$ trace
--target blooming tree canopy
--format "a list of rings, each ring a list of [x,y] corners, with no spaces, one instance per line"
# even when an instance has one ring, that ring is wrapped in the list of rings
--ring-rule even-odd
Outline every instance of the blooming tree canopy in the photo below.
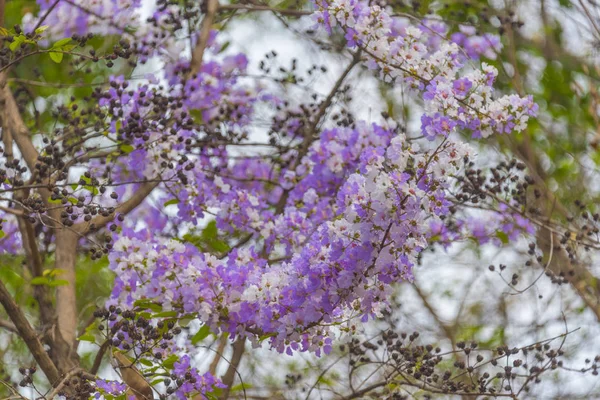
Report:
[[[193,357],[200,342],[208,336],[225,334],[242,348],[245,341],[289,356],[301,351],[327,355],[340,338],[360,330],[362,323],[387,313],[395,284],[413,279],[413,270],[424,250],[436,244],[446,247],[467,240],[499,246],[536,233],[536,222],[527,216],[527,186],[532,183],[520,162],[506,162],[489,181],[473,168],[478,156],[469,141],[481,145],[495,137],[522,133],[539,110],[532,96],[494,91],[498,71],[491,63],[503,46],[498,36],[465,25],[449,26],[440,20],[395,14],[391,7],[362,0],[315,1],[301,10],[272,9],[260,4],[219,4],[218,0],[192,1],[92,0],[39,0],[14,28],[1,28],[0,93],[3,148],[0,160],[2,237],[0,247],[4,254],[24,255],[33,280],[42,325],[57,328],[38,337],[3,285],[0,300],[52,388],[46,396],[166,398],[217,398],[230,390],[231,382],[195,365]],[[229,49],[227,37],[219,32],[219,13],[246,10],[290,15],[309,26],[311,40],[340,39],[346,48],[343,68],[327,95],[298,100],[285,88],[299,83],[296,74],[302,63],[294,60],[286,78],[267,80],[276,53],[268,53],[265,61]],[[369,74],[384,84],[405,89],[421,110],[416,123],[405,126],[389,115],[360,121],[336,104],[357,69]],[[31,58],[60,69],[68,68],[73,76],[98,76],[92,84],[61,91],[36,104],[43,111],[24,109],[10,74]],[[102,302],[88,326],[78,326],[75,285],[78,255],[84,252],[93,260],[106,260],[115,277],[110,297]],[[85,342],[101,346],[91,369],[83,369],[76,345]],[[108,348],[121,378],[99,376],[100,363]],[[86,385],[64,385],[69,373],[80,375]],[[249,66],[258,63],[265,76],[252,80]],[[484,214],[469,213],[466,204],[484,204]],[[308,75],[323,75],[327,67],[307,68]],[[34,122],[40,112],[49,114],[51,123]],[[29,368],[23,386],[33,384]],[[50,254],[55,267],[43,267]],[[59,87],[62,82],[44,82]]]

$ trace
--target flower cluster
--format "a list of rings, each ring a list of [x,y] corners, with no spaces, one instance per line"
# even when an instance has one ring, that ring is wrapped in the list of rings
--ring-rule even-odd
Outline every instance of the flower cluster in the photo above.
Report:
[[[163,307],[185,313],[194,313],[214,330],[224,330],[233,335],[246,335],[255,341],[268,336],[271,346],[280,351],[330,351],[333,326],[351,330],[352,323],[344,324],[354,316],[366,317],[379,314],[386,306],[391,282],[411,278],[411,269],[419,254],[427,245],[429,230],[425,222],[445,213],[448,206],[444,193],[446,175],[460,167],[460,161],[470,151],[463,145],[445,140],[436,150],[419,152],[398,134],[391,139],[391,132],[378,126],[363,126],[356,131],[346,130],[338,137],[327,130],[294,172],[299,184],[289,195],[287,205],[281,214],[276,215],[259,201],[259,194],[227,184],[220,178],[215,179],[213,189],[220,192],[209,205],[220,208],[217,225],[253,233],[264,245],[233,249],[224,260],[199,251],[196,247],[173,240],[160,240],[143,231],[123,235],[118,239],[110,256],[112,268],[117,275],[113,301],[130,308],[137,300],[160,297]],[[341,142],[345,144],[341,157],[333,160],[327,151],[335,151]],[[283,261],[273,262],[263,254],[280,256]]]
[[[249,337],[254,343],[267,339],[273,348],[290,354],[295,351],[329,352],[335,327],[348,331],[354,330],[353,317],[366,319],[385,310],[391,283],[412,278],[412,267],[429,241],[456,239],[457,229],[451,232],[443,222],[451,204],[446,197],[450,176],[463,166],[463,158],[472,151],[465,145],[448,139],[450,131],[461,129],[486,138],[493,132],[506,133],[522,130],[536,108],[529,98],[506,96],[494,101],[491,96],[496,70],[489,66],[459,74],[467,58],[456,44],[424,35],[426,31],[443,32],[443,27],[431,26],[412,27],[395,23],[382,9],[362,3],[321,4],[320,20],[329,30],[337,23],[346,31],[350,46],[362,48],[369,66],[379,70],[383,79],[398,79],[421,91],[427,109],[421,120],[423,135],[432,140],[443,137],[437,147],[422,150],[399,133],[393,123],[383,126],[361,122],[323,131],[305,154],[284,153],[277,168],[267,160],[241,157],[232,162],[229,147],[206,146],[182,163],[177,159],[185,148],[180,141],[164,140],[155,157],[137,165],[176,162],[179,181],[169,183],[169,197],[162,200],[177,207],[177,223],[196,225],[208,214],[214,215],[218,231],[247,237],[238,243],[228,243],[221,257],[205,252],[191,243],[160,237],[149,229],[123,228],[110,255],[110,266],[117,275],[111,303],[131,307],[145,299],[158,299],[166,310],[195,315],[213,330]],[[232,133],[246,125],[255,97],[234,85],[224,91],[229,73],[245,69],[246,58],[239,56],[224,59],[221,64],[207,63],[196,77],[186,77],[187,63],[174,64],[166,73],[185,118],[174,127],[178,135],[196,139],[199,133],[191,123],[186,130],[185,113],[200,109],[203,122],[210,127],[211,121],[229,124]],[[514,214],[498,218],[497,225],[510,239],[529,227],[524,223],[519,225]],[[496,232],[483,229],[472,220],[461,221],[457,230],[486,242]],[[299,111],[282,126],[292,138],[302,131],[304,122]],[[124,99],[106,99],[105,104],[122,104]],[[128,110],[124,115],[134,117],[133,126],[142,122]],[[222,113],[224,98],[232,107]],[[477,56],[487,53],[481,49],[471,51]]]
[[[355,319],[367,320],[386,311],[393,283],[412,279],[412,270],[424,249],[435,241],[446,245],[469,236],[481,243],[498,242],[500,231],[509,241],[533,229],[530,222],[506,207],[485,223],[472,217],[457,220],[451,210],[450,185],[473,151],[449,135],[457,130],[479,137],[523,131],[537,109],[531,98],[511,95],[494,99],[493,86],[498,70],[484,63],[478,68],[467,68],[467,64],[481,57],[493,58],[501,43],[494,35],[479,35],[465,26],[446,40],[447,26],[427,21],[415,26],[389,15],[385,9],[362,0],[317,0],[316,21],[328,31],[342,29],[348,44],[383,81],[408,85],[425,101],[420,132],[430,141],[422,148],[389,119],[380,124],[356,121],[350,115],[334,127],[320,128],[336,92],[321,104],[316,101],[296,107],[244,79],[249,59],[243,54],[223,55],[214,34],[210,35],[201,66],[181,57],[182,44],[195,46],[197,33],[178,41],[183,19],[191,25],[201,13],[200,6],[189,12],[173,2],[162,2],[145,24],[139,24],[141,0],[105,0],[57,2],[38,0],[51,39],[74,34],[123,34],[109,60],[134,58],[143,63],[156,56],[165,64],[164,73],[135,84],[123,76],[111,77],[107,87],[95,87],[89,97],[95,107],[63,106],[55,135],[63,140],[45,140],[34,176],[52,181],[50,202],[61,202],[60,223],[86,233],[86,224],[98,215],[119,220],[105,224],[112,233],[103,238],[115,280],[108,308],[95,315],[106,323],[100,330],[112,347],[138,355],[151,368],[164,370],[166,393],[184,399],[192,393],[205,394],[222,385],[210,374],[200,374],[188,356],[175,356],[196,343],[184,339],[177,320],[196,317],[209,331],[228,333],[230,338],[247,337],[256,345],[265,340],[278,352],[312,351],[318,355],[331,351],[335,333],[356,331]],[[282,112],[272,117],[268,144],[248,142],[259,103],[265,103]],[[125,219],[121,198],[133,198],[140,187],[150,182],[160,188]],[[97,395],[121,396],[127,387],[117,382],[97,380]],[[209,217],[211,252],[193,239],[198,227]],[[259,158],[234,150],[240,145],[277,149]],[[69,182],[68,167],[87,167],[78,182]],[[32,199],[25,205],[32,216],[46,212]],[[484,193],[472,190],[458,200],[466,202]],[[10,249],[18,238],[0,241],[1,249]],[[86,146],[68,146],[70,138],[80,139]],[[156,303],[164,314],[151,314]],[[159,210],[158,201],[172,212]]]
[[[509,212],[505,210],[505,205],[501,204],[499,208],[505,211],[501,212],[488,212],[483,216],[469,216],[465,218],[454,220],[449,224],[445,221],[438,220],[430,223],[430,236],[429,241],[441,244],[446,248],[457,242],[462,240],[469,239],[475,240],[477,244],[482,245],[490,243],[496,246],[502,246],[506,241],[514,242],[521,236],[531,236],[535,234],[536,230],[532,222],[520,214],[513,212]]]
[[[9,254],[17,254],[22,247],[22,241],[17,222],[14,216],[3,213],[0,213],[0,232],[2,232],[0,239],[0,254],[4,253]]]
[[[197,369],[190,366],[190,356],[184,355],[178,361],[174,363],[174,367],[170,379],[164,381],[167,388],[167,394],[171,394],[175,393],[179,399],[184,400],[189,398],[189,394],[196,392],[201,394],[202,398],[206,398],[203,394],[214,391],[217,388],[221,388],[225,387],[222,383],[209,373],[200,374]]]
[[[460,25],[459,27],[459,31],[451,35],[451,41],[460,46],[466,53],[469,58],[476,59],[483,57],[490,59],[496,59],[497,54],[501,49],[501,44],[499,36],[487,33],[482,35],[476,35],[476,28],[472,26]]]
[[[529,118],[536,115],[537,107],[531,96],[521,97],[514,95],[493,99],[493,83],[497,75],[497,69],[484,63],[481,68],[470,72],[463,72],[467,56],[487,55],[499,46],[499,40],[491,35],[477,36],[469,28],[453,36],[454,42],[437,40],[440,29],[428,29],[400,23],[379,6],[370,6],[367,2],[342,0],[333,2],[317,1],[316,21],[328,31],[338,26],[345,32],[348,46],[359,49],[363,54],[368,67],[379,71],[382,80],[404,82],[413,89],[423,93],[425,112],[420,120],[423,135],[432,140],[437,136],[446,136],[457,129],[473,133],[473,137],[488,137],[494,133],[503,134],[523,131]],[[429,47],[432,35],[436,36],[433,42],[440,45],[433,48]],[[459,44],[466,45],[466,51],[461,48]]]
[[[127,28],[138,26],[141,14],[142,0],[75,0],[67,2],[61,1],[57,2],[53,0],[36,0],[39,7],[39,13],[36,18],[30,14],[24,18],[24,27],[35,26],[39,19],[44,17],[43,24],[49,26],[47,34],[54,39],[60,39],[66,36],[78,35],[82,36],[89,33],[102,35],[123,33]]]
[[[116,381],[107,380],[101,379],[97,379],[95,383],[96,383],[97,392],[94,395],[97,400],[104,395],[111,395],[116,397],[125,393],[127,389],[127,385],[123,383]]]

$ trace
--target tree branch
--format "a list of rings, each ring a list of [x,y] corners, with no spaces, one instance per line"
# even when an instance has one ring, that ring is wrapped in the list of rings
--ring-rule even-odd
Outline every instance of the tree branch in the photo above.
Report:
[[[140,187],[128,200],[116,207],[115,213],[106,217],[102,216],[98,216],[88,222],[79,223],[73,226],[73,229],[80,234],[84,234],[92,230],[97,230],[105,226],[112,221],[117,213],[123,214],[127,214],[133,210],[142,203],[145,199],[158,185],[161,181],[155,181],[143,183]]]
[[[343,83],[353,69],[360,61],[360,52],[355,52],[351,63],[349,64],[335,83],[325,100],[321,103],[319,108],[313,117],[304,133],[304,137],[299,149],[295,162],[291,169],[295,169],[300,163],[303,157],[307,154],[311,144],[313,142],[317,127],[320,123],[326,112],[332,103],[335,96],[340,89]],[[276,213],[280,213],[284,210],[289,194],[289,190],[285,190],[279,200],[275,207]]]
[[[223,389],[223,393],[220,400],[226,400],[229,396],[229,394],[239,367],[243,354],[245,350],[245,338],[242,337],[237,339],[233,344],[233,352],[232,357],[227,370],[222,379],[223,384],[227,386]]]
[[[14,324],[9,321],[4,320],[0,319],[0,327],[9,331],[16,333],[18,333],[18,331]]]
[[[209,367],[209,372],[211,375],[215,375],[220,360],[225,349],[225,347],[227,343],[227,336],[224,334],[220,336],[217,349],[214,358]]]
[[[0,76],[0,106],[2,106],[2,113],[3,125],[11,134],[13,139],[17,145],[30,171],[34,171],[39,154],[30,138],[29,130],[24,123],[17,106],[11,91],[6,82],[6,74],[2,73]]]
[[[3,282],[0,281],[0,303],[2,304],[11,320],[14,324],[20,335],[24,340],[32,355],[50,382],[58,382],[60,378],[59,371],[44,349],[35,332],[29,323],[22,311],[11,296]]]
[[[254,11],[268,11],[279,14],[287,16],[295,16],[297,17],[311,15],[315,12],[311,11],[291,9],[283,9],[275,8],[267,6],[259,5],[233,4],[229,4],[225,5],[219,5],[219,11],[224,10],[243,10],[251,12]]]
[[[36,400],[46,399],[53,400],[59,393],[67,384],[70,379],[74,376],[82,372],[82,368],[74,368],[63,376],[61,380],[55,384],[53,384],[54,388],[47,396],[40,397]]]
[[[207,11],[204,17],[201,25],[201,29],[197,44],[192,52],[191,65],[191,73],[193,74],[198,73],[201,67],[204,54],[210,35],[210,31],[214,21],[215,16],[219,7],[218,0],[208,0]]]

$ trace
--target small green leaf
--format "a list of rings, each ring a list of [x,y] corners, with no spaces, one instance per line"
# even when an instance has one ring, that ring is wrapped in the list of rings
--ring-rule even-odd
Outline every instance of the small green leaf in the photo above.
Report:
[[[228,41],[224,43],[221,47],[219,51],[219,53],[221,53],[225,51],[231,44],[231,41]]]
[[[137,316],[142,318],[148,320],[152,318],[152,314],[150,312],[144,311],[145,312],[140,312],[136,314]]]
[[[508,244],[509,242],[509,238],[507,234],[502,231],[498,231],[497,230],[496,235],[500,240],[503,244]]]
[[[196,124],[202,124],[203,120],[202,112],[200,110],[194,109],[192,110],[190,110],[189,113],[192,118]]]
[[[171,317],[175,317],[179,314],[175,311],[165,311],[154,314],[152,317],[155,318],[164,318]]]
[[[62,48],[65,45],[71,42],[72,38],[68,37],[69,38],[64,38],[59,40],[55,42],[51,48],[54,49]]]
[[[12,52],[15,52],[19,46],[23,43],[25,39],[24,36],[20,35],[13,38],[13,42],[10,43],[9,48]]]
[[[135,149],[134,146],[133,146],[129,144],[124,144],[120,146],[120,149],[123,153],[128,154],[132,152]]]
[[[275,333],[271,333],[269,334],[263,335],[259,337],[259,342],[261,342],[267,339],[278,335]]]
[[[36,34],[40,34],[47,30],[49,27],[49,25],[45,25],[38,27],[39,28],[35,29],[35,31]]]
[[[79,337],[79,341],[85,341],[93,343],[95,343],[95,339],[94,335],[90,333],[87,333]]]
[[[165,207],[171,205],[177,204],[179,203],[179,199],[173,199],[166,201],[164,204]]]
[[[216,221],[212,219],[207,225],[202,232],[202,237],[207,240],[208,240],[216,238],[218,234],[218,230],[216,226]]]
[[[231,387],[230,392],[231,390],[231,393],[239,392],[247,389],[251,389],[254,387],[250,384],[244,383],[242,383]]]
[[[163,361],[163,366],[168,369],[172,369],[174,365],[174,363],[178,361],[179,359],[179,357],[177,355],[173,354],[171,355]]]
[[[150,366],[149,367],[153,366],[152,362],[146,359],[139,359],[138,361],[142,364],[146,366]]]
[[[56,63],[61,63],[63,58],[63,53],[57,52],[50,52],[49,54],[51,59]]]
[[[205,325],[200,328],[200,329],[191,339],[192,344],[194,345],[198,343],[204,339],[210,334],[210,330],[208,326],[209,325]]]
[[[41,277],[36,277],[32,279],[30,283],[33,285],[47,285],[49,282],[49,278],[43,276]]]
[[[161,312],[162,310],[162,305],[155,302],[155,301],[147,299],[141,299],[139,300],[138,300],[133,303],[134,307],[142,309],[148,309],[154,312]]]
[[[52,278],[64,273],[66,272],[62,269],[57,268],[53,268],[51,269],[47,269],[43,271],[43,276]]]

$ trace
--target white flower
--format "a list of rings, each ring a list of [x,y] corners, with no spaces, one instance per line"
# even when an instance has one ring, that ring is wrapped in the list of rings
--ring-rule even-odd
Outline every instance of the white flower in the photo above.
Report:
[[[217,186],[225,194],[230,192],[231,187],[229,184],[225,184],[221,177],[219,176],[215,176],[214,181],[215,186]]]

